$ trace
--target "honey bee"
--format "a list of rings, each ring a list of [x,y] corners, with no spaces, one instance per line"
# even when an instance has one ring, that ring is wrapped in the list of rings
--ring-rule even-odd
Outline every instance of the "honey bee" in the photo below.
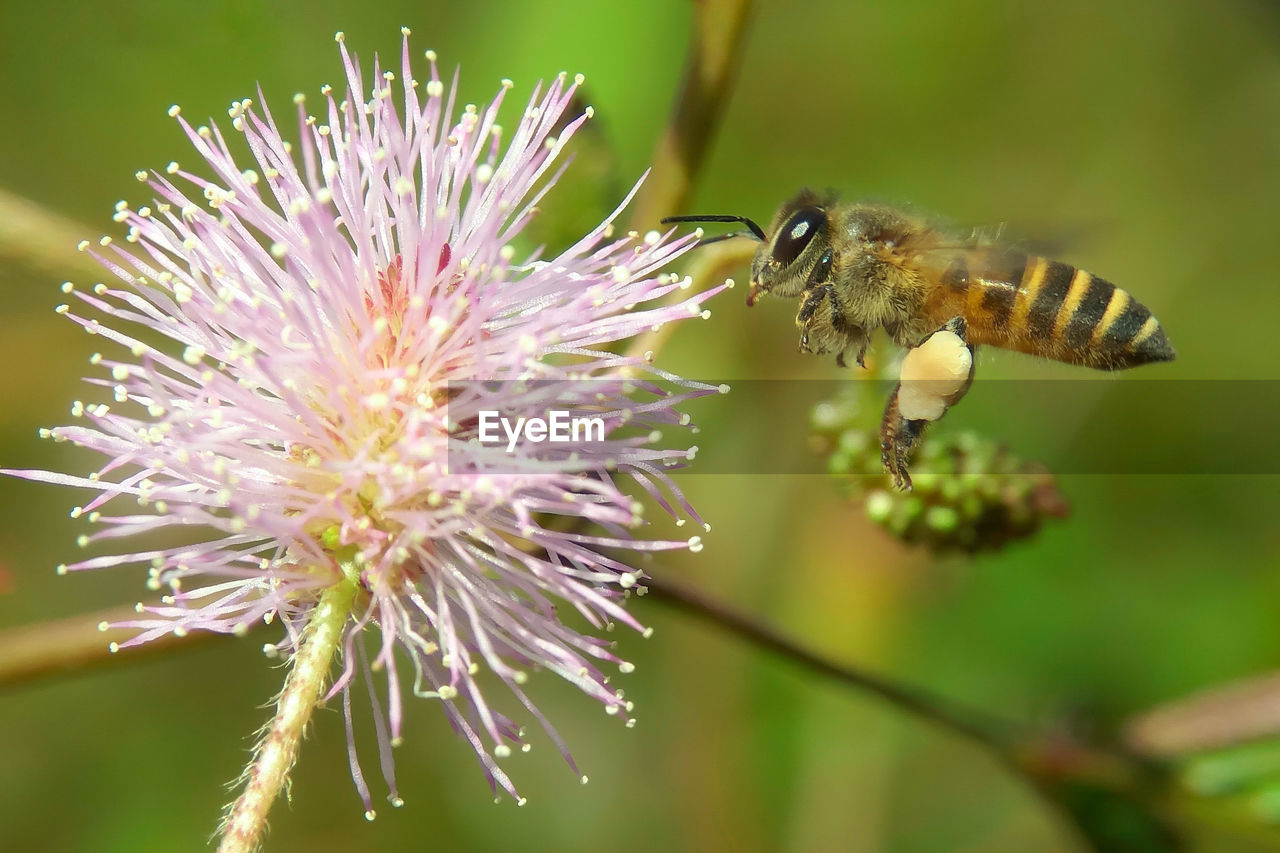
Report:
[[[897,488],[910,490],[908,460],[926,425],[960,400],[973,380],[973,347],[988,345],[1097,369],[1114,370],[1173,359],[1175,354],[1158,320],[1128,292],[1077,267],[975,237],[957,237],[916,216],[888,206],[838,202],[835,197],[804,190],[776,213],[767,231],[744,216],[673,216],[662,221],[742,223],[748,230],[712,237],[711,241],[747,235],[762,242],[752,261],[748,307],[765,294],[801,299],[797,317],[801,351],[834,356],[841,367],[851,355],[862,367],[871,333],[882,328],[895,343],[908,349],[899,383],[889,398],[881,428],[882,460]]]

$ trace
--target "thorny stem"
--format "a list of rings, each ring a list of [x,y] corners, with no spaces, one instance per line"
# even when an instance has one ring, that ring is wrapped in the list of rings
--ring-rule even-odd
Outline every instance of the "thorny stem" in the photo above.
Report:
[[[348,575],[323,592],[291,663],[291,669],[276,703],[276,713],[255,750],[254,759],[245,772],[245,788],[228,810],[221,827],[222,839],[217,853],[249,853],[256,849],[265,830],[267,815],[272,805],[286,785],[308,721],[326,683],[332,658],[343,636],[343,629],[350,615],[357,590],[356,580]]]
[[[1015,776],[1030,782],[1054,810],[1065,812],[1063,800],[1055,793],[1055,786],[1092,785],[1149,797],[1162,794],[1154,788],[1147,758],[1141,754],[1065,740],[1041,729],[1031,730],[1012,720],[958,705],[942,697],[880,677],[850,665],[834,662],[777,633],[764,623],[694,590],[651,578],[646,583],[648,595],[757,646],[860,691],[876,696],[899,710],[971,740],[1004,765]],[[241,812],[258,821],[256,831],[260,836],[266,811],[283,786],[306,721],[325,680],[326,671],[355,595],[355,587],[345,582],[327,591],[321,601],[332,601],[335,606],[313,620],[298,655],[300,665],[291,673],[278,702],[279,710],[246,776],[251,780],[227,818],[228,828]],[[79,670],[109,657],[101,634],[84,632],[72,633],[73,643],[63,642],[66,664],[41,668],[3,666],[3,655],[13,646],[61,625],[53,623],[0,632],[0,688],[15,681],[11,673],[23,672],[21,680]],[[265,763],[264,750],[288,731],[288,754],[275,759],[274,783],[256,775]],[[1182,797],[1163,804],[1174,813],[1208,822],[1213,818],[1199,802]],[[246,840],[233,847],[229,827],[220,851],[249,851],[254,842]],[[191,636],[183,641],[158,647],[158,655],[195,647]],[[302,715],[297,721],[286,720],[286,708]],[[121,659],[137,660],[135,653]],[[209,634],[210,639],[226,636]]]

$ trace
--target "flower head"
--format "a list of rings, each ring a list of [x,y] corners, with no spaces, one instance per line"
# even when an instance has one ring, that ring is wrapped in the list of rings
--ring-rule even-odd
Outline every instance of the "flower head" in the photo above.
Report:
[[[564,114],[579,83],[561,76],[531,97],[507,141],[497,121],[509,80],[487,107],[455,109],[456,88],[440,81],[431,51],[429,80],[413,79],[406,30],[400,77],[375,65],[370,89],[342,43],[348,89],[339,96],[328,87],[314,117],[297,96],[302,139],[295,152],[264,104],[232,103],[229,123],[248,146],[246,158],[215,125],[193,127],[171,107],[212,178],[172,163],[161,173],[138,173],[157,195],[151,206],[116,208],[130,246],[87,247],[120,281],[75,294],[104,319],[58,309],[114,348],[91,361],[110,377],[89,380],[110,390],[114,403],[74,404],[80,423],[47,434],[102,453],[106,463],[86,477],[31,471],[9,473],[95,490],[93,500],[73,512],[98,524],[83,544],[165,532],[165,543],[144,551],[121,546],[59,570],[147,563],[151,587],[168,593],[126,625],[139,630],[123,647],[194,630],[241,633],[255,622],[281,620],[286,633],[270,652],[295,654],[324,591],[346,581],[356,589],[350,617],[340,621],[343,668],[328,695],[342,693],[350,737],[350,688],[384,670],[386,710],[372,690],[384,776],[397,802],[390,749],[400,739],[403,686],[439,702],[453,725],[473,746],[493,786],[516,793],[498,760],[524,744],[523,729],[480,690],[481,677],[501,682],[569,757],[562,741],[521,689],[531,669],[555,672],[626,720],[630,706],[609,683],[608,671],[631,669],[605,641],[561,621],[558,602],[598,629],[618,622],[640,629],[621,601],[641,575],[616,553],[700,547],[699,540],[652,541],[634,537],[640,513],[628,481],[698,520],[664,472],[692,452],[655,446],[649,428],[688,426],[679,402],[717,389],[658,372],[642,359],[611,354],[605,346],[674,320],[699,315],[708,291],[669,305],[666,297],[689,283],[657,272],[693,243],[656,234],[612,239],[612,217],[555,258],[517,260],[513,242],[555,180],[549,169],[588,113],[566,123]],[[588,401],[609,428],[606,437],[536,454],[478,442],[479,413],[496,408],[513,417],[543,412],[549,400]],[[367,808],[371,799],[352,747],[352,772]]]

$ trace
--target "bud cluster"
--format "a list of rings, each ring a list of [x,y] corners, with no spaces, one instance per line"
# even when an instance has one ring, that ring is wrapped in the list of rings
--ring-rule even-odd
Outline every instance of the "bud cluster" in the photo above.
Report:
[[[1039,464],[1018,459],[1003,446],[970,432],[948,433],[940,430],[925,436],[911,466],[914,490],[905,494],[894,489],[882,466],[878,428],[870,410],[851,393],[819,404],[812,413],[811,426],[815,449],[827,455],[827,469],[851,500],[862,505],[866,516],[906,543],[925,546],[934,551],[974,553],[999,548],[1012,541],[1034,535],[1046,518],[1064,518],[1069,508],[1052,474]]]

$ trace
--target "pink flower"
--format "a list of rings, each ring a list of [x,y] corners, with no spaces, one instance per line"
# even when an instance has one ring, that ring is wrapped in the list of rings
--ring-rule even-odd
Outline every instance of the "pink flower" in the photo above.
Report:
[[[248,157],[215,126],[194,127],[170,108],[214,178],[206,180],[172,162],[163,173],[138,173],[158,196],[149,207],[117,206],[129,251],[104,238],[93,253],[120,281],[75,294],[102,319],[59,309],[111,347],[91,361],[107,375],[88,380],[112,394],[113,403],[75,403],[80,425],[59,427],[46,434],[104,454],[103,467],[86,477],[27,470],[8,474],[93,490],[81,513],[98,529],[81,540],[109,551],[59,571],[146,563],[152,587],[169,593],[125,625],[139,630],[122,648],[193,630],[242,633],[254,622],[280,620],[286,633],[268,652],[292,655],[322,590],[357,572],[360,593],[343,638],[343,668],[328,695],[344,694],[353,777],[367,809],[371,801],[351,739],[351,688],[385,671],[385,705],[370,691],[390,798],[398,804],[390,748],[400,741],[404,689],[439,702],[455,729],[472,745],[492,785],[518,795],[498,761],[525,743],[521,727],[479,688],[499,681],[570,759],[562,740],[521,689],[531,670],[554,671],[625,720],[631,706],[609,682],[609,672],[631,670],[606,641],[561,622],[555,607],[567,605],[598,630],[617,622],[642,629],[623,607],[625,593],[642,575],[611,552],[700,547],[700,540],[654,541],[632,536],[641,519],[629,482],[698,520],[665,472],[693,452],[658,446],[647,431],[661,425],[671,437],[689,424],[676,405],[715,390],[606,351],[606,345],[702,311],[708,291],[668,306],[663,298],[690,283],[659,272],[696,239],[653,234],[612,239],[612,217],[559,256],[515,263],[511,244],[555,180],[549,167],[586,116],[562,120],[581,78],[534,92],[504,147],[497,119],[509,80],[487,108],[466,105],[455,119],[455,87],[442,84],[431,51],[429,80],[413,80],[406,32],[399,82],[375,63],[373,88],[366,89],[355,61],[340,44],[349,88],[339,99],[327,87],[317,116],[297,97],[302,143],[292,151],[265,105],[235,102],[228,112]],[[515,452],[477,440],[480,411],[496,409],[511,418],[541,414],[556,400],[599,413],[609,428],[604,440]],[[125,538],[164,531],[166,544],[135,551]],[[592,535],[545,522],[558,516],[599,528]]]

